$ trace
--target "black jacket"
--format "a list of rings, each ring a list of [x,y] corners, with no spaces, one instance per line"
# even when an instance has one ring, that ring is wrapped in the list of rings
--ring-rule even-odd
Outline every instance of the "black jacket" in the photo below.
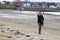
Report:
[[[38,19],[38,24],[39,22],[42,26],[43,24],[44,19],[43,15],[39,15],[41,16],[37,15]]]

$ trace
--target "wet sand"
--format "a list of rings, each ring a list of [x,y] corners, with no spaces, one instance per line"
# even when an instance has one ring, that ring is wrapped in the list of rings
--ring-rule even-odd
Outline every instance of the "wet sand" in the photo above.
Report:
[[[42,34],[38,34],[38,28],[39,28],[37,24],[37,17],[36,18],[26,19],[18,19],[14,18],[16,19],[4,18],[0,17],[0,40],[60,40],[60,19],[56,18],[56,16],[48,15],[44,15],[45,21],[44,22],[44,26],[42,28]],[[21,13],[18,15],[29,15],[31,14],[27,14]],[[32,14],[33,16],[37,16],[38,15],[36,14]]]

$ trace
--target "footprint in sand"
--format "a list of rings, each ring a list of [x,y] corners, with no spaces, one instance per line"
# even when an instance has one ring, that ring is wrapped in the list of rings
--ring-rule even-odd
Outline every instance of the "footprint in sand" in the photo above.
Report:
[[[5,36],[8,38],[12,38],[12,36]]]
[[[1,32],[9,32],[9,29],[11,28],[1,28]]]
[[[39,40],[43,40],[45,39],[41,39]]]
[[[11,29],[9,28],[7,28],[7,31]]]
[[[5,32],[5,28],[2,28],[1,26],[1,32]]]
[[[5,26],[5,24],[0,24],[0,26]]]
[[[30,35],[26,35],[26,37],[30,37]]]
[[[15,35],[26,35],[22,33],[18,31],[17,32],[16,30]]]
[[[6,32],[3,30],[1,30],[1,32]]]
[[[10,30],[10,32],[14,32],[16,30]]]
[[[31,38],[28,40],[33,40],[35,38]]]

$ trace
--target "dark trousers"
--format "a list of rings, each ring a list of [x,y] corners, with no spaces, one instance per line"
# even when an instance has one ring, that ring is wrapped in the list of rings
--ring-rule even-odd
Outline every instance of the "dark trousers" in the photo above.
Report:
[[[41,34],[41,30],[42,26],[41,23],[38,23],[39,29],[39,34]]]

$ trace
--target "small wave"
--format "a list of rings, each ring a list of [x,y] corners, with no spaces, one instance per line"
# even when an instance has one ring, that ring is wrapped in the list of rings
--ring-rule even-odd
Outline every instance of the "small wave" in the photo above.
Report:
[[[20,15],[8,14],[0,14],[0,17],[9,18],[18,18],[23,19],[30,18],[28,19],[32,18],[36,18],[36,16],[32,16],[26,15]]]
[[[46,14],[56,15],[60,15],[60,12],[43,12]]]
[[[20,13],[26,13],[30,14],[28,13],[32,14],[31,13],[35,14],[36,13],[37,14],[39,12],[31,11],[21,11],[23,12],[19,11],[14,10],[14,11],[11,12]]]

